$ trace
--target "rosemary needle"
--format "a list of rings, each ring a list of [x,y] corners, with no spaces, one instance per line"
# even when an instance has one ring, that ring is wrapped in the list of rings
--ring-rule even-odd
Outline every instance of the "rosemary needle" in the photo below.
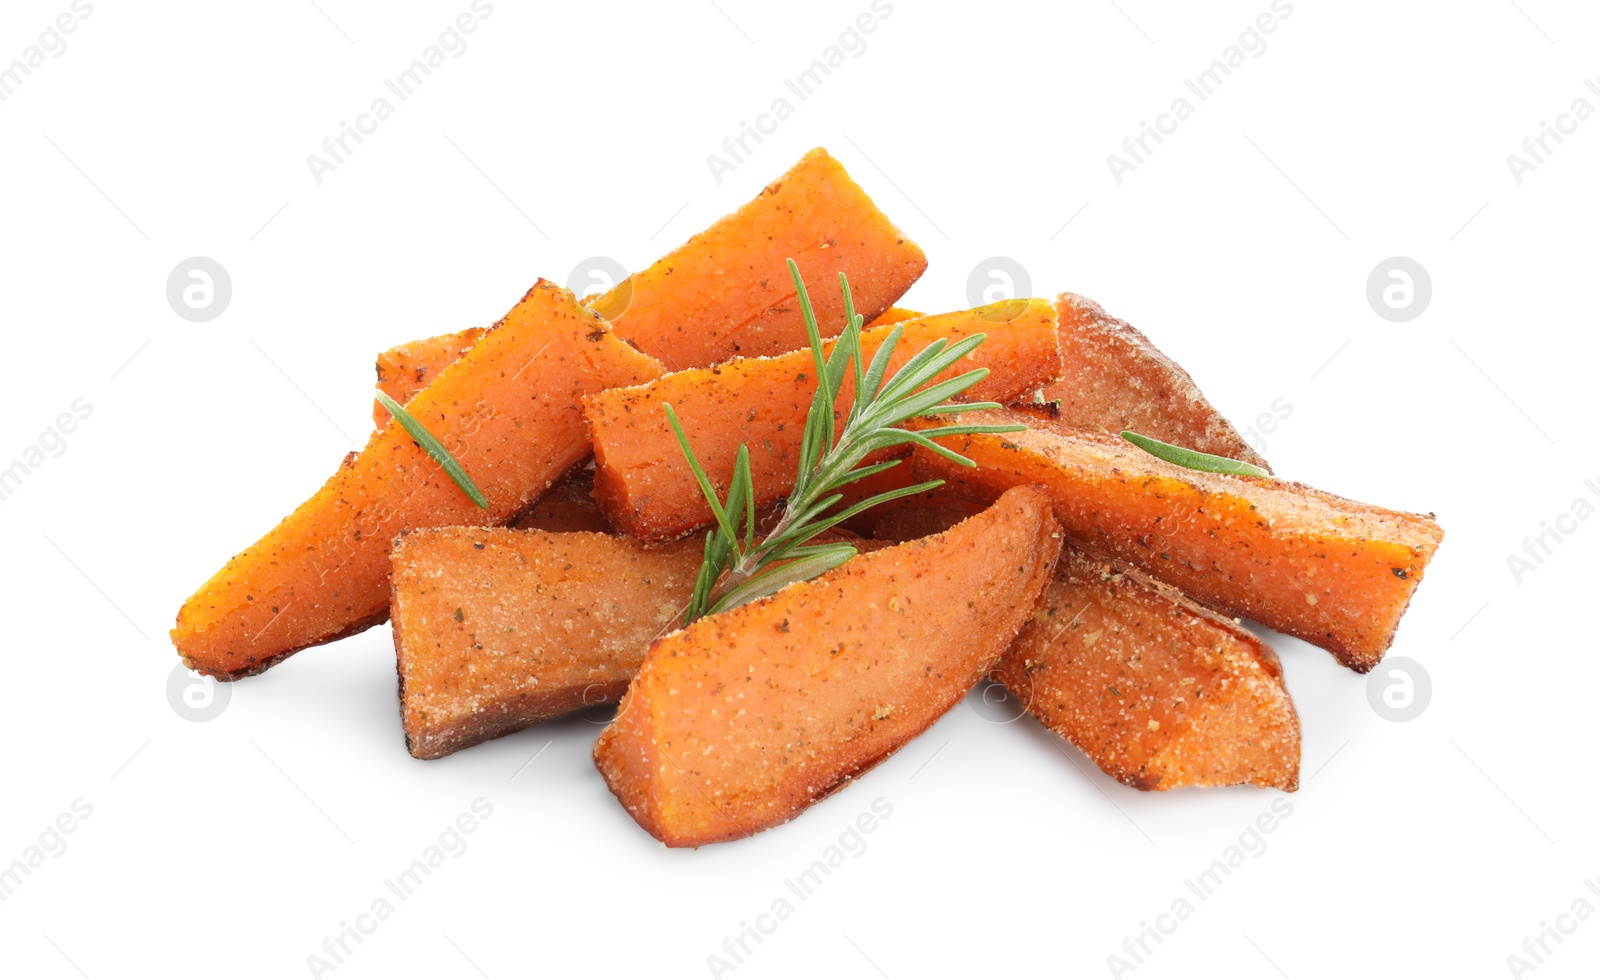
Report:
[[[1269,472],[1250,463],[1181,447],[1157,440],[1129,430],[1121,431],[1122,438],[1153,456],[1187,469],[1225,474],[1264,477],[1272,477]]]
[[[375,393],[378,400],[414,441],[430,455],[456,484],[479,508],[488,509],[488,502],[480,489],[455,457],[414,417],[400,404],[379,388]]]
[[[817,535],[874,506],[940,486],[940,480],[884,491],[830,513],[844,498],[842,487],[897,466],[900,459],[862,465],[871,453],[894,446],[913,444],[969,467],[972,461],[932,440],[944,435],[1018,431],[1025,426],[948,425],[916,432],[896,427],[911,417],[932,414],[955,414],[1001,407],[994,402],[953,403],[949,401],[989,375],[982,367],[937,383],[933,381],[985,341],[983,333],[953,343],[936,339],[889,376],[888,369],[903,328],[895,325],[868,363],[859,342],[864,318],[856,312],[846,276],[839,274],[845,312],[845,328],[826,355],[815,313],[796,263],[788,261],[808,337],[818,387],[803,428],[796,478],[779,520],[760,542],[755,541],[755,495],[747,446],[740,446],[725,502],[718,497],[670,403],[662,406],[716,522],[706,536],[704,555],[684,623],[772,594],[790,583],[808,580],[856,556],[856,548],[846,543],[809,544]],[[851,371],[855,395],[839,431],[834,408],[846,373]]]

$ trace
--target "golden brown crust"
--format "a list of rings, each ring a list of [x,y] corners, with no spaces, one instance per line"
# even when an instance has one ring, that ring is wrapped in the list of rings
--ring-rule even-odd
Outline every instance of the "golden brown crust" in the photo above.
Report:
[[[1051,574],[1061,542],[1045,493],[1019,487],[982,513],[942,534],[863,554],[816,579],[791,586],[770,597],[708,618],[656,642],[611,725],[595,745],[595,761],[611,789],[644,829],[669,846],[693,846],[742,837],[784,822],[899,749],[955,704],[991,667],[1015,635]]]
[[[584,301],[613,322],[619,335],[675,370],[718,363],[734,356],[769,356],[803,348],[808,343],[787,260],[794,259],[806,277],[822,336],[832,337],[844,329],[842,295],[834,286],[839,272],[848,275],[857,312],[870,322],[890,307],[927,268],[923,251],[900,231],[824,149],[808,151],[793,167],[737,211],[722,218],[678,248],[604,294]]]
[[[258,671],[298,650],[335,639],[386,618],[389,602],[389,545],[398,534],[417,527],[503,524],[522,512],[560,476],[589,456],[588,434],[577,405],[585,393],[660,376],[662,366],[619,340],[565,290],[541,279],[499,324],[410,401],[409,411],[449,448],[485,494],[490,508],[480,510],[400,426],[386,426],[289,517],[218,571],[181,608],[171,637],[184,661],[213,676],[237,676]]]
[[[668,539],[709,522],[713,515],[680,449],[661,404],[670,402],[680,419],[701,465],[720,495],[726,493],[740,445],[748,446],[757,501],[765,502],[784,496],[792,486],[806,418],[816,392],[812,352],[801,350],[770,358],[740,358],[714,367],[683,370],[643,385],[600,392],[584,401],[596,458],[595,496],[611,524],[630,535],[653,540]],[[1008,319],[997,320],[996,305],[905,321],[891,361],[891,372],[934,341],[954,342],[983,332],[988,340],[939,377],[940,381],[981,366],[992,372],[963,394],[963,400],[1007,400],[1054,376],[1058,366],[1054,308],[1042,299],[1019,302]],[[861,340],[864,355],[870,358],[896,327],[864,331]],[[837,403],[847,408],[855,394],[848,372]]]
[[[459,527],[416,531],[402,537],[394,549],[392,614],[403,722],[408,748],[418,759],[432,759],[586,707],[620,700],[653,638],[673,628],[681,616],[702,560],[700,542],[686,541],[651,549],[628,539],[592,532],[550,532]]]
[[[1050,409],[1019,405],[1031,414],[1047,411],[1067,425],[1115,434],[1128,429],[1173,444],[1270,468],[1223,414],[1210,404],[1187,371],[1159,350],[1141,331],[1124,321],[1111,316],[1096,302],[1071,292],[1060,294],[1056,301],[1062,356],[1061,379],[1043,387],[1041,400],[1060,404]]]
[[[1431,518],[1358,503],[1287,481],[1192,471],[1169,464],[1115,437],[1003,410],[961,415],[964,424],[1025,424],[1025,432],[948,438],[944,444],[976,461],[976,469],[962,468],[920,449],[911,460],[918,479],[946,478],[945,492],[992,500],[1011,485],[1047,486],[1071,541],[1089,552],[1130,565],[1206,604],[1324,647],[1357,672],[1371,670],[1390,646],[1400,620],[1444,533]],[[932,427],[946,420],[930,418],[908,424]]]
[[[474,327],[468,329],[409,342],[380,353],[376,358],[377,387],[401,405],[408,403],[413,396],[424,388],[445,368],[468,350],[488,331],[484,328]],[[379,402],[374,399],[373,414],[375,428],[381,429],[388,423],[391,413]]]
[[[1142,790],[1247,784],[1293,791],[1298,785],[1301,728],[1275,652],[1236,623],[1140,575],[1067,548],[1034,614],[993,673],[1041,723],[1083,750],[1108,775]]]

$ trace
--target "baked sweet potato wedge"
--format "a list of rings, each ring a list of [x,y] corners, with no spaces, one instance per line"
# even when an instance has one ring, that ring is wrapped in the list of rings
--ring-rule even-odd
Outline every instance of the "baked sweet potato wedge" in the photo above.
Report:
[[[1018,488],[983,512],[943,534],[860,555],[815,579],[790,586],[767,598],[703,619],[655,642],[616,717],[595,744],[595,763],[618,798],[644,829],[669,846],[694,846],[743,837],[782,823],[877,764],[926,729],[989,671],[1031,611],[1054,566],[1061,542],[1047,495],[1034,488]]]
[[[1401,618],[1444,534],[1433,518],[1359,503],[1288,481],[1194,471],[1169,464],[1115,437],[1002,410],[961,415],[962,424],[1028,424],[1027,432],[949,437],[943,443],[977,463],[975,470],[957,466],[924,449],[912,454],[917,479],[946,478],[945,492],[992,500],[1016,484],[1048,488],[1070,540],[1092,553],[1130,565],[1229,615],[1246,617],[1330,651],[1345,665],[1365,673],[1378,663],[1390,645]],[[908,424],[930,428],[941,421],[931,417]]]
[[[352,453],[319,491],[259,541],[232,559],[188,600],[179,612],[172,638],[185,663],[203,673],[227,679],[258,672],[298,650],[354,633],[383,621],[389,613],[390,544],[399,533],[418,527],[503,524],[521,513],[558,478],[584,461],[591,451],[579,404],[582,395],[613,386],[636,384],[661,375],[661,365],[616,338],[606,324],[553,283],[540,281],[493,329],[409,402],[410,413],[449,449],[479,485],[490,506],[480,510],[398,424],[374,433],[362,452]]]
[[[891,307],[874,319],[866,322],[866,328],[870,329],[875,327],[891,325],[907,320],[920,318],[927,315],[917,311],[896,307]]]
[[[679,446],[661,404],[670,403],[679,416],[701,464],[721,496],[725,494],[740,444],[748,445],[757,503],[780,498],[792,488],[805,420],[817,389],[812,354],[808,348],[771,358],[738,359],[713,367],[679,371],[643,386],[601,392],[584,400],[595,448],[596,468],[595,496],[613,527],[646,540],[672,538],[711,520],[713,515]],[[987,368],[991,373],[964,393],[963,400],[1005,402],[1053,377],[1058,368],[1053,307],[1044,300],[1031,300],[1022,314],[1000,322],[990,316],[993,306],[908,320],[896,325],[903,332],[891,361],[891,373],[937,338],[953,342],[984,333],[988,340],[936,380],[944,380],[975,368]],[[882,327],[861,332],[862,357],[870,359],[895,327]],[[843,411],[852,404],[855,389],[848,373],[837,402]]]
[[[403,406],[445,367],[454,362],[486,332],[485,327],[465,330],[399,345],[379,354],[377,360],[378,388]],[[611,531],[592,496],[593,472],[591,468],[578,468],[559,480],[527,511],[512,522],[510,527],[553,531]],[[381,429],[390,421],[390,412],[374,399],[375,428]]]
[[[409,342],[379,353],[376,363],[378,388],[403,405],[445,367],[472,346],[486,332],[485,328],[476,327]],[[916,311],[892,307],[867,324],[868,328],[889,325],[925,315]],[[375,398],[373,412],[375,428],[382,428],[390,419],[388,411]]]
[[[1061,379],[1043,387],[1042,399],[1060,403],[1050,413],[1070,426],[1115,434],[1129,429],[1162,441],[1208,453],[1249,462],[1270,471],[1270,467],[1219,411],[1208,401],[1187,372],[1153,345],[1144,334],[1125,321],[1110,316],[1098,303],[1070,292],[1059,294],[1056,303],[1062,360]],[[1040,409],[1028,408],[1031,415]]]
[[[486,328],[474,327],[468,329],[401,344],[379,354],[376,359],[377,387],[403,406],[436,377],[443,368],[454,362],[469,349],[487,332]],[[375,398],[373,411],[374,427],[381,430],[391,418],[388,410]]]
[[[679,623],[703,557],[700,542],[685,540],[650,549],[630,539],[590,532],[553,533],[496,528],[452,527],[409,532],[394,545],[391,613],[400,682],[401,713],[408,749],[418,759],[435,759],[458,750],[593,705],[617,702],[638,670],[651,641]]]
[[[704,555],[701,542],[685,540],[649,547],[632,539],[603,532],[551,532],[505,528],[451,527],[411,531],[397,539],[392,554],[391,615],[400,685],[402,723],[410,753],[420,759],[433,759],[585,708],[619,701],[645,657],[651,641],[679,626]],[[864,552],[884,546],[833,530],[818,537],[818,543],[850,541]]]
[[[454,361],[481,338],[487,328],[475,327],[401,344],[379,354],[376,363],[378,388],[402,405],[425,386],[446,366]],[[868,328],[891,325],[905,320],[923,317],[922,313],[897,307],[892,307],[867,324]],[[373,410],[375,428],[383,428],[391,418],[388,412],[375,398]]]
[[[756,199],[721,219],[649,267],[585,302],[613,323],[618,335],[675,369],[710,365],[735,356],[773,356],[807,346],[807,336],[786,261],[793,258],[803,270],[848,275],[856,310],[870,322],[892,306],[927,267],[926,256],[883,213],[823,148],[807,152],[794,167],[766,187]],[[835,336],[844,328],[842,295],[819,289],[813,299],[823,336]]]
[[[1108,775],[1141,790],[1244,784],[1294,791],[1298,785],[1301,728],[1275,652],[1236,623],[1135,572],[1125,571],[1068,547],[1035,612],[991,674],[1041,723],[1079,748]]]

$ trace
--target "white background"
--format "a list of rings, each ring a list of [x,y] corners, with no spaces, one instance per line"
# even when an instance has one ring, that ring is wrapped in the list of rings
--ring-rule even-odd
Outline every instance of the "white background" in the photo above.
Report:
[[[15,859],[80,796],[94,812],[0,907],[0,954],[8,977],[291,977],[479,796],[495,809],[453,857],[336,969],[337,977],[708,976],[708,960],[879,796],[894,815],[730,977],[1109,976],[1112,955],[1282,794],[1249,789],[1142,794],[1114,783],[1029,719],[1002,726],[968,701],[858,784],[775,831],[694,852],[663,849],[618,807],[589,760],[596,724],[572,719],[424,764],[404,752],[388,627],[310,651],[237,686],[220,718],[195,724],[168,705],[173,612],[205,578],[316,488],[368,429],[374,353],[395,343],[498,318],[538,275],[564,282],[579,259],[605,254],[636,270],[756,193],[811,146],[825,145],[929,254],[930,269],[901,305],[962,309],[974,263],[997,254],[1022,262],[1038,295],[1080,291],[1147,331],[1243,427],[1281,396],[1294,408],[1264,449],[1281,474],[1367,502],[1436,513],[1449,534],[1394,644],[1431,674],[1434,700],[1414,722],[1385,722],[1368,703],[1365,680],[1300,642],[1273,637],[1304,724],[1303,786],[1263,854],[1252,858],[1136,969],[1135,977],[1507,976],[1507,958],[1600,877],[1593,823],[1596,520],[1586,522],[1518,585],[1505,560],[1600,481],[1593,427],[1598,120],[1589,120],[1518,186],[1505,158],[1581,95],[1600,64],[1593,6],[1536,0],[1393,4],[1296,1],[1268,43],[1119,187],[1105,160],[1256,19],[1269,2],[894,3],[867,43],[719,186],[705,160],[869,8],[866,1],[524,5],[501,0],[454,57],[319,186],[304,162],[467,8],[469,1],[96,4],[68,42],[0,106],[0,320],[6,331],[0,466],[16,457],[80,396],[94,412],[0,509],[4,627],[0,865]],[[168,272],[198,254],[231,272],[232,304],[212,323],[182,321],[164,298]],[[1432,273],[1432,305],[1408,324],[1379,319],[1364,294],[1369,271],[1398,254]],[[0,65],[19,55],[68,3],[9,0],[0,11]],[[1538,978],[1592,976],[1600,958],[1600,916],[1553,949]]]

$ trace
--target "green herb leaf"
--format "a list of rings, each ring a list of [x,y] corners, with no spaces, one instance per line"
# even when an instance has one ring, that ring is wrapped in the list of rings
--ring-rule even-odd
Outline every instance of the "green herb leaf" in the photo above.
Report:
[[[488,502],[480,489],[454,456],[415,418],[401,405],[380,389],[375,393],[378,400],[414,441],[430,455],[465,494],[480,508],[488,510]]]
[[[1166,443],[1125,429],[1121,434],[1122,438],[1158,458],[1187,469],[1225,474],[1264,477],[1272,477],[1268,471],[1247,462],[1201,452]]]
[[[839,275],[846,322],[831,351],[826,352],[812,304],[796,263],[788,263],[806,330],[817,388],[803,428],[795,482],[777,522],[758,543],[755,534],[755,495],[747,448],[741,446],[725,501],[719,499],[672,407],[663,406],[685,457],[716,520],[706,537],[704,558],[684,620],[686,625],[699,618],[773,593],[787,585],[816,577],[857,554],[848,543],[809,544],[815,537],[870,507],[938,487],[942,480],[884,492],[830,513],[844,498],[840,488],[898,465],[899,460],[865,464],[864,460],[875,450],[908,443],[923,446],[971,467],[971,460],[930,441],[931,437],[977,432],[1016,431],[1024,426],[945,426],[919,432],[896,427],[907,419],[926,414],[953,414],[1000,406],[990,403],[948,403],[989,374],[981,368],[935,384],[934,380],[985,341],[981,334],[954,343],[936,339],[888,378],[888,367],[903,330],[895,325],[869,363],[864,359],[860,341],[864,317],[855,311],[847,277]],[[837,431],[835,408],[847,375],[855,384],[850,410],[841,413],[843,432]]]
[[[812,579],[856,556],[858,551],[848,543],[820,548],[814,552],[801,555],[783,563],[768,566],[739,585],[723,594],[707,611],[708,615],[770,595],[791,584]]]

